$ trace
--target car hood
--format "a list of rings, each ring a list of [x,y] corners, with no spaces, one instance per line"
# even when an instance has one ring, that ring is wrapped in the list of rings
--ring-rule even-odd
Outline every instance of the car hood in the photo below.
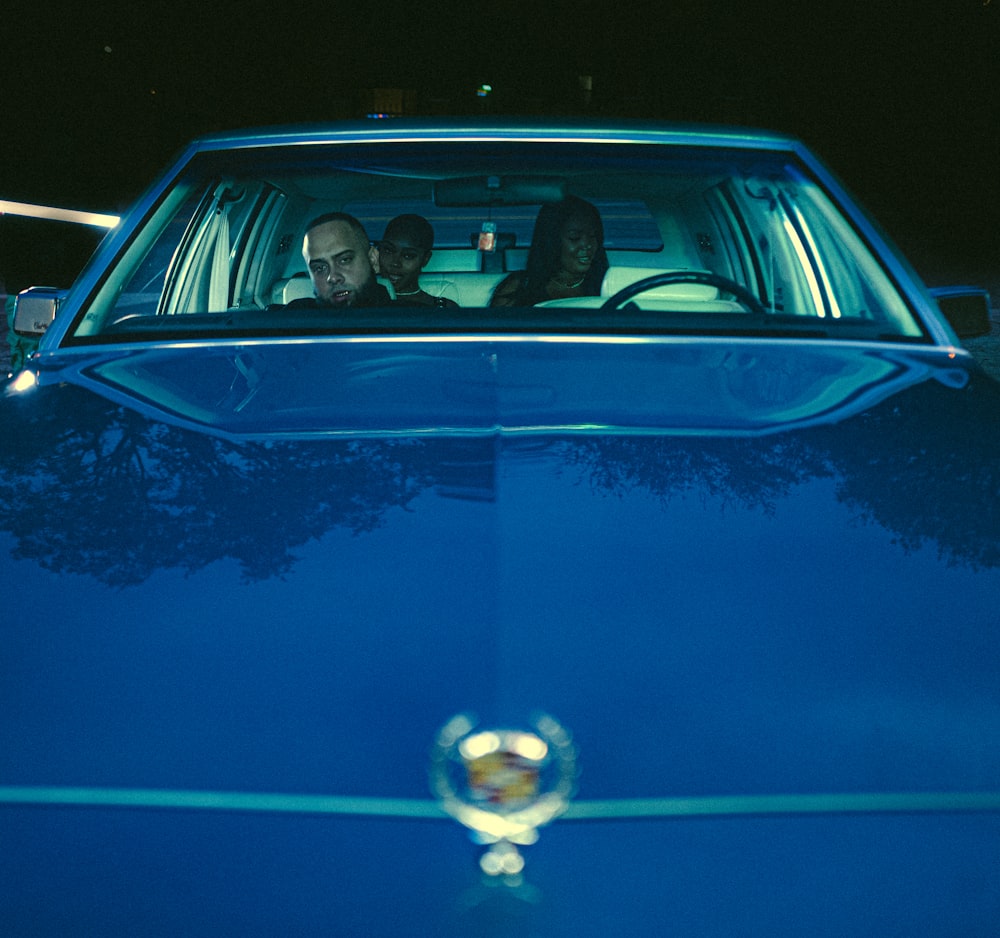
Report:
[[[11,932],[485,934],[982,933],[1000,911],[994,859],[1000,828],[1000,666],[995,653],[1000,589],[998,385],[944,352],[771,343],[514,342],[480,339],[463,343],[330,341],[77,353],[42,364],[37,386],[3,397],[0,532],[8,600],[4,623],[0,764],[5,870],[15,887],[0,919]],[[547,728],[559,756],[546,786],[567,796],[515,875],[486,876],[476,864],[484,852],[442,806],[444,788],[468,803],[467,781],[442,780],[443,726],[459,713],[483,730]]]

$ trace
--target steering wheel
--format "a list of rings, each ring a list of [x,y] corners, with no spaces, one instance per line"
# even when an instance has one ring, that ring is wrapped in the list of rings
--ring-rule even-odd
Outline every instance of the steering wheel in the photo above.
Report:
[[[757,297],[741,284],[710,271],[686,270],[668,271],[643,278],[625,287],[606,300],[601,307],[601,311],[613,311],[622,307],[625,302],[635,296],[658,286],[676,283],[692,283],[709,285],[731,294],[753,314],[764,315],[766,310]]]

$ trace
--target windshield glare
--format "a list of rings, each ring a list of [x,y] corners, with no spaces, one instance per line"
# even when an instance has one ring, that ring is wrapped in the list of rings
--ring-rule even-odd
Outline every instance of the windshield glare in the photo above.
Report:
[[[461,143],[425,142],[256,148],[198,154],[137,231],[67,334],[70,344],[134,341],[165,335],[336,333],[342,331],[534,331],[810,335],[920,340],[924,332],[877,259],[818,184],[786,153],[642,144]],[[316,284],[322,264],[307,265],[302,246],[309,223],[330,213],[348,213],[362,224],[367,241],[354,267],[372,272],[374,286]],[[547,243],[540,232],[544,206],[568,204],[566,199],[583,199],[597,219],[565,218]],[[400,216],[427,219],[431,241],[391,225]]]

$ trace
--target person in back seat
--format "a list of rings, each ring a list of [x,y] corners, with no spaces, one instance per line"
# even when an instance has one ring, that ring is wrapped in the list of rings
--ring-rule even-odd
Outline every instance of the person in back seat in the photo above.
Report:
[[[391,302],[388,290],[376,281],[377,253],[360,221],[346,213],[335,212],[319,216],[310,222],[305,233],[302,252],[313,283],[315,298],[305,298],[292,301],[286,308],[335,308],[389,306]]]
[[[402,214],[392,219],[387,225],[382,239],[378,245],[378,258],[380,274],[391,282],[394,288],[396,305],[419,306],[458,307],[457,303],[451,299],[433,296],[421,288],[419,281],[420,274],[431,257],[434,238],[433,228],[426,218],[417,214]]]
[[[543,205],[536,219],[525,270],[512,273],[497,286],[491,299],[491,306],[527,306],[548,300],[600,294],[602,280],[608,268],[608,262],[603,243],[604,239],[603,224],[598,211],[592,203],[575,196],[568,196],[560,201]]]

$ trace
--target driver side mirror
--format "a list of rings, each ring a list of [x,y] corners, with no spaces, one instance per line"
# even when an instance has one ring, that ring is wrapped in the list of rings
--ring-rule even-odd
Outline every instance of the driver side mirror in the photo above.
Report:
[[[13,328],[16,334],[29,337],[39,337],[44,333],[54,320],[60,304],[68,291],[57,288],[35,286],[22,291],[16,295]]]
[[[937,302],[942,313],[960,338],[969,338],[986,335],[991,331],[991,310],[989,294],[986,290],[977,287],[965,286],[953,286],[947,287],[931,288],[930,292]]]

